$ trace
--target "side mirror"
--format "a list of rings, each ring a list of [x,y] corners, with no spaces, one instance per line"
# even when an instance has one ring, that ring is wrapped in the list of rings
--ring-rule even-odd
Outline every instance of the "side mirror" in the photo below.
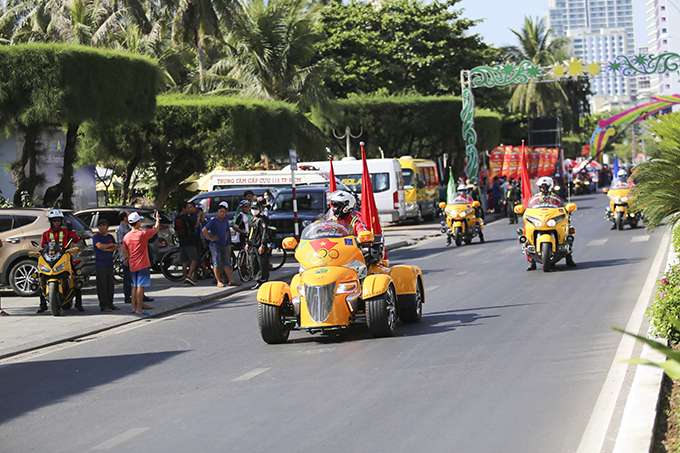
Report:
[[[288,237],[282,240],[282,247],[286,250],[293,250],[297,247],[298,243],[298,242],[295,237]]]
[[[440,202],[439,205],[440,208],[443,209],[446,207],[446,202]]]
[[[577,210],[577,205],[573,203],[569,203],[566,205],[566,209],[568,212],[572,212]]]
[[[364,231],[359,233],[357,237],[357,241],[361,244],[363,244],[370,243],[374,241],[374,235],[372,232],[368,231]]]
[[[525,211],[525,207],[522,205],[516,205],[514,208],[514,212],[517,214],[523,214]]]
[[[604,188],[603,191],[604,194],[607,194],[609,190],[608,188]]]
[[[474,201],[472,204],[473,207],[476,208],[480,206],[480,202],[478,201]]]

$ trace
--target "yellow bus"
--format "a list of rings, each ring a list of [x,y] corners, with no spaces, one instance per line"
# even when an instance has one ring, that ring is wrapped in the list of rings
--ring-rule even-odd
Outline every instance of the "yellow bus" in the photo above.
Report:
[[[413,220],[417,223],[424,219],[429,220],[433,220],[436,212],[436,207],[439,201],[439,180],[436,163],[430,160],[422,159],[415,159],[410,156],[404,156],[398,159],[401,166],[404,182],[406,217]]]

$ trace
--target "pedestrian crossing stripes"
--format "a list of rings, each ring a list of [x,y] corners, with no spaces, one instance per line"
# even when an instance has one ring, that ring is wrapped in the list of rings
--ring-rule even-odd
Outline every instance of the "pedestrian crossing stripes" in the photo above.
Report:
[[[597,239],[589,241],[586,245],[587,246],[600,246],[607,242],[608,239],[606,238],[604,239]]]
[[[245,381],[250,379],[270,369],[268,368],[257,368],[233,380],[234,381]]]
[[[633,236],[635,237],[631,238],[631,242],[645,242],[649,240],[650,236],[648,235],[644,235],[642,236]]]

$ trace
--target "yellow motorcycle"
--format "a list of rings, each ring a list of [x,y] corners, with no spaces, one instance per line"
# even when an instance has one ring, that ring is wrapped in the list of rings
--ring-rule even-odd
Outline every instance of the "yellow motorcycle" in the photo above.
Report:
[[[375,337],[386,337],[394,334],[397,317],[404,323],[419,322],[422,315],[422,305],[425,301],[422,272],[417,266],[399,265],[390,267],[383,255],[382,237],[376,237],[370,232],[362,232],[355,238],[352,227],[345,223],[331,220],[312,223],[303,230],[299,245],[294,237],[283,239],[283,247],[288,250],[295,250],[295,257],[300,265],[300,272],[292,278],[290,285],[283,282],[269,282],[262,284],[257,293],[259,330],[264,341],[270,344],[285,343],[291,330],[305,330],[311,333],[325,333],[345,329],[357,323],[366,323],[371,334]]]
[[[463,241],[469,245],[475,236],[479,236],[481,243],[484,243],[483,226],[484,228],[483,220],[476,217],[475,210],[481,204],[477,201],[471,201],[465,197],[456,197],[451,204],[447,205],[444,201],[439,204],[446,214],[446,221],[441,221],[441,232],[447,235],[447,247],[454,240],[457,246],[460,246]]]
[[[605,218],[613,223],[612,229],[623,230],[625,224],[630,225],[632,229],[637,227],[639,222],[642,218],[642,212],[633,212],[629,210],[629,203],[631,196],[631,187],[625,182],[616,180],[611,188],[602,190],[610,199],[610,206],[606,208]]]
[[[67,310],[71,308],[73,300],[77,293],[84,286],[84,281],[81,270],[74,271],[71,262],[71,254],[79,251],[78,247],[70,247],[71,241],[63,249],[60,242],[48,242],[41,251],[29,251],[29,256],[38,257],[38,267],[39,273],[32,275],[33,279],[32,290],[34,291],[40,288],[40,297],[46,301],[53,316],[58,316],[62,310]]]
[[[570,224],[570,213],[576,210],[577,206],[572,202],[563,207],[561,199],[554,195],[537,194],[530,199],[526,206],[518,204],[514,209],[517,214],[523,214],[525,225],[524,229],[518,229],[519,241],[525,254],[533,265],[537,262],[542,264],[544,272],[549,272],[553,265],[557,263],[560,259],[565,258],[569,267],[575,266],[572,256],[572,252],[575,230]]]

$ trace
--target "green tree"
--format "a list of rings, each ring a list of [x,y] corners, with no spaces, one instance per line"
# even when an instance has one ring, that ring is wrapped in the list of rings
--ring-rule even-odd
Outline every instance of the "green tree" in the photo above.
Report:
[[[559,61],[563,61],[567,56],[565,49],[568,42],[567,37],[552,37],[552,31],[545,26],[543,19],[525,17],[524,24],[520,32],[511,30],[517,37],[519,41],[519,46],[513,46],[502,49],[502,53],[510,61],[517,63],[527,60],[540,67],[549,66]],[[511,112],[520,112],[530,116],[541,117],[557,113],[558,108],[562,111],[568,109],[568,95],[558,82],[540,83],[532,80],[525,84],[520,84],[515,87],[509,105]]]
[[[324,78],[332,66],[325,60],[314,61],[315,55],[314,45],[323,37],[316,29],[317,9],[304,0],[254,0],[241,6],[242,11],[234,15],[234,24],[228,34],[226,50],[227,56],[216,63],[209,71],[208,89],[213,92],[234,92],[263,99],[281,100],[301,105],[303,108],[327,102],[330,94],[324,87]]]
[[[680,113],[672,113],[649,121],[649,130],[656,138],[659,148],[659,155],[636,166],[632,174],[636,185],[633,191],[634,196],[633,203],[635,208],[643,210],[649,229],[653,230],[657,228],[665,221],[668,227],[673,227],[680,222]]]
[[[335,61],[343,72],[328,79],[328,87],[336,97],[343,98],[353,93],[396,93],[413,92],[423,95],[445,95],[460,92],[460,71],[491,62],[495,52],[480,40],[479,35],[469,35],[469,29],[479,21],[463,19],[461,10],[452,9],[460,0],[433,1],[427,4],[418,0],[388,0],[384,2],[364,3],[357,0],[352,0],[348,3],[334,2],[322,9],[318,27],[326,38],[317,45],[319,57]]]

